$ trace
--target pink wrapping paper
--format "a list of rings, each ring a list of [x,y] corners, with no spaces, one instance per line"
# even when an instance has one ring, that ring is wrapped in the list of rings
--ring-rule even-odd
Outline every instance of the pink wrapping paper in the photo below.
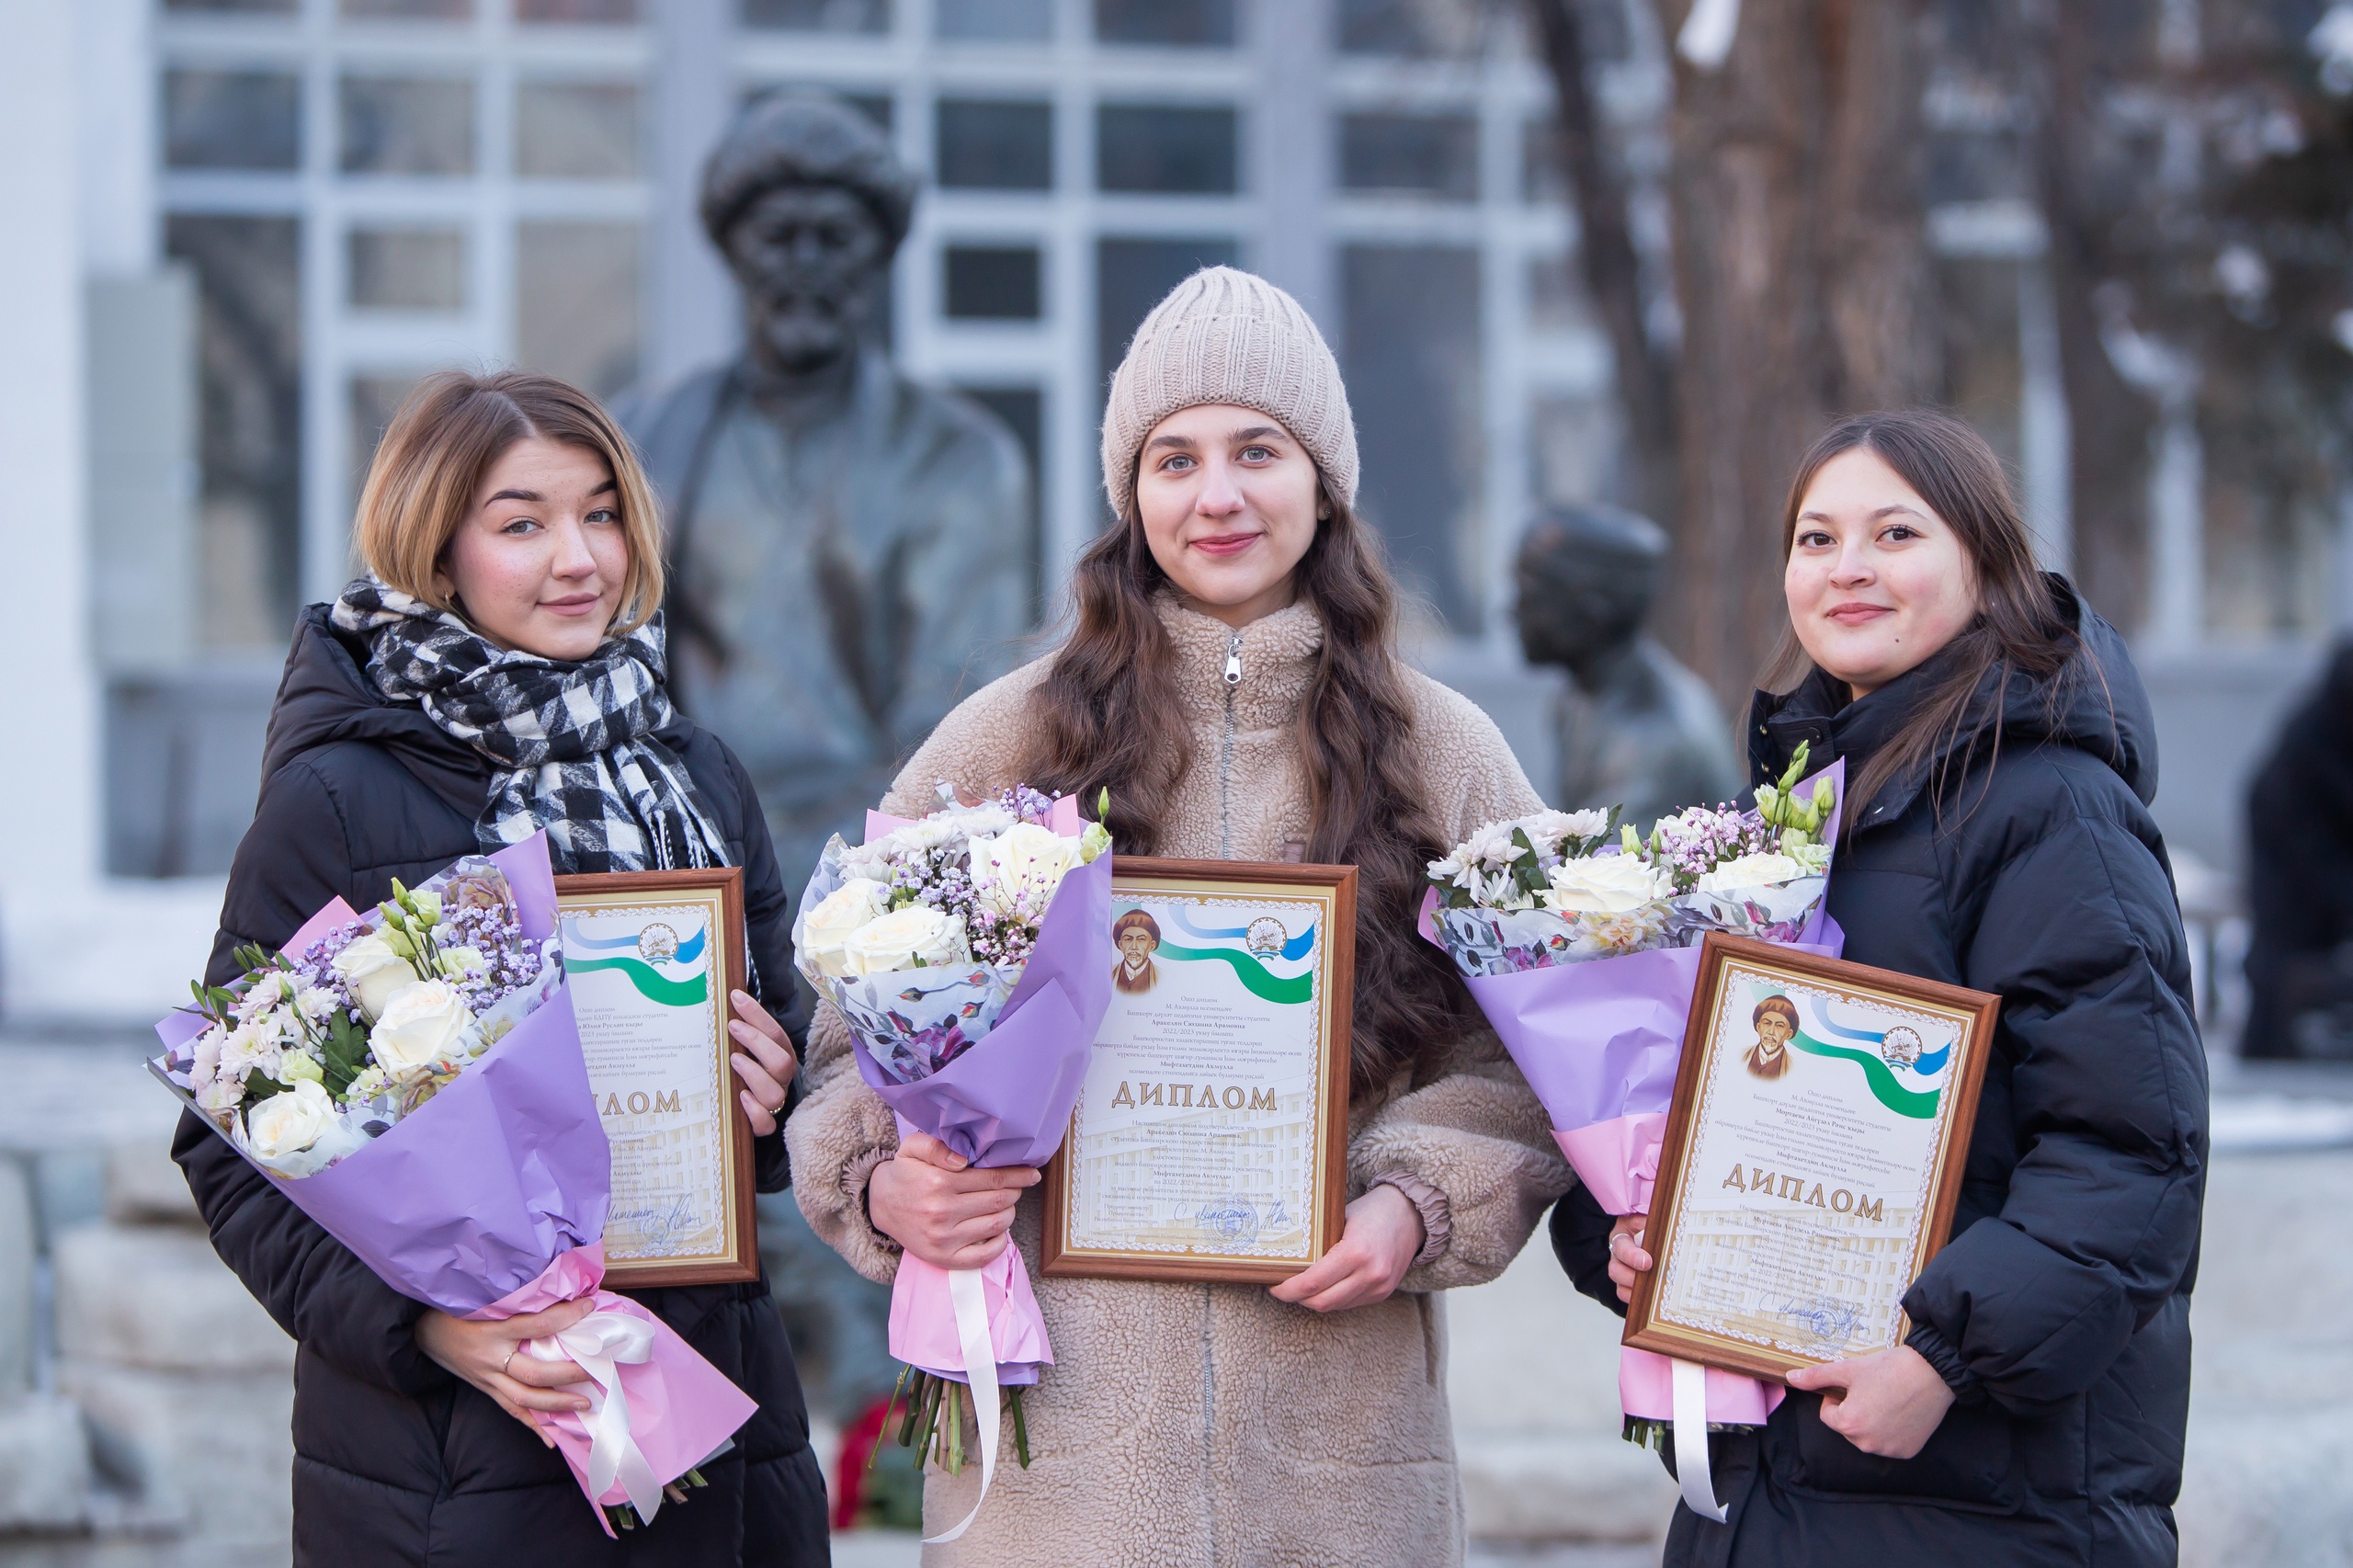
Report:
[[[506,1297],[465,1316],[475,1321],[494,1321],[542,1311],[565,1301],[589,1299],[592,1312],[610,1312],[637,1318],[652,1324],[655,1339],[647,1361],[619,1367],[620,1389],[630,1406],[632,1437],[657,1477],[670,1482],[713,1456],[757,1410],[756,1403],[703,1358],[655,1314],[634,1301],[597,1288],[606,1266],[601,1241],[558,1256],[542,1273]],[[587,1463],[592,1442],[583,1413],[531,1412],[533,1422],[551,1437],[585,1493],[589,1487]],[[602,1506],[619,1506],[630,1500],[619,1481],[591,1500]],[[609,1538],[615,1533],[599,1508],[599,1521]]]
[[[959,1333],[949,1301],[947,1272],[911,1255],[903,1255],[889,1314],[890,1347],[893,1357],[916,1369],[960,1381],[969,1381]],[[1000,1382],[1010,1385],[1035,1383],[1038,1365],[1051,1364],[1052,1355],[1020,1250],[1008,1243],[997,1257],[980,1270],[994,1355],[998,1364]]]

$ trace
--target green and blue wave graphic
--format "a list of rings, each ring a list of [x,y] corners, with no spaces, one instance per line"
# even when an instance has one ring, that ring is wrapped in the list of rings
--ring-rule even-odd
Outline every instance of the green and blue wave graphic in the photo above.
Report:
[[[1207,928],[1197,926],[1186,915],[1183,905],[1170,905],[1166,911],[1172,923],[1194,938],[1205,941],[1246,939],[1247,927],[1223,928]],[[1315,926],[1312,924],[1299,935],[1289,938],[1279,955],[1287,961],[1298,961],[1313,951],[1315,938]]]
[[[563,925],[567,972],[576,975],[608,970],[622,974],[643,997],[661,1006],[682,1007],[702,1005],[710,998],[708,969],[681,979],[670,977],[637,956],[639,936],[595,938],[580,932],[575,920],[567,918]],[[668,966],[683,966],[696,962],[704,955],[708,933],[705,927],[680,943]]]
[[[1905,1087],[1878,1053],[1846,1045],[1828,1043],[1801,1028],[1792,1039],[1792,1047],[1815,1057],[1850,1062],[1860,1069],[1873,1096],[1892,1112],[1910,1119],[1932,1119],[1938,1111],[1942,1089],[1915,1090]],[[1821,999],[1809,997],[1815,1028],[1823,1033],[1877,1045],[1884,1035],[1841,1026],[1830,1019]],[[1927,1077],[1943,1070],[1949,1058],[1950,1047],[1921,1055],[1918,1074]]]
[[[1252,955],[1231,949],[1194,949],[1176,946],[1164,940],[1155,954],[1156,958],[1182,961],[1221,961],[1230,965],[1246,989],[1266,1001],[1281,1005],[1299,1005],[1313,1000],[1313,972],[1287,978],[1275,975]]]

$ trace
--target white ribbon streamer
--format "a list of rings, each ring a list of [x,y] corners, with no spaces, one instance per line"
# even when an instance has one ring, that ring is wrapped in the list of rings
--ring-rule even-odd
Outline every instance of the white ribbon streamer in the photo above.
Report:
[[[628,1400],[620,1386],[618,1365],[646,1362],[656,1335],[654,1324],[639,1317],[617,1312],[595,1311],[554,1335],[529,1340],[524,1348],[536,1359],[546,1361],[572,1360],[586,1372],[597,1387],[587,1394],[591,1407],[584,1422],[592,1438],[587,1468],[587,1491],[599,1499],[618,1479],[642,1521],[652,1523],[664,1497],[662,1484],[633,1438]]]
[[[1700,1517],[1720,1524],[1726,1522],[1728,1509],[1716,1501],[1710,1466],[1707,1428],[1705,1367],[1676,1358],[1671,1361],[1673,1437],[1678,1481],[1684,1504]]]
[[[999,1438],[999,1388],[995,1354],[980,1270],[955,1269],[948,1271],[949,1294],[974,1407],[981,1445],[981,1488],[972,1508],[960,1523],[940,1535],[925,1539],[923,1544],[942,1544],[959,1540],[978,1514],[992,1483]]]

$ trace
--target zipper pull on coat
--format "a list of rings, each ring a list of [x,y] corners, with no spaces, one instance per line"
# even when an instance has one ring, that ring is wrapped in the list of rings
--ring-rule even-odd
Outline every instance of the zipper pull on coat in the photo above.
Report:
[[[1242,679],[1242,664],[1241,660],[1242,638],[1238,630],[1229,632],[1229,643],[1223,673],[1224,683],[1230,687],[1237,687]]]

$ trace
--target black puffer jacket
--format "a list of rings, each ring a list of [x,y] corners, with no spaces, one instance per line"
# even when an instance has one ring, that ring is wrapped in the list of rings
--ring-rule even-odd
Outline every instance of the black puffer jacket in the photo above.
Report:
[[[2186,948],[2162,839],[2144,808],[2156,786],[2151,718],[2144,692],[2117,634],[2054,579],[2092,656],[2052,707],[2050,687],[1990,672],[1972,715],[1999,720],[1999,756],[1983,744],[1934,790],[1929,768],[1891,782],[1840,848],[1827,895],[1853,960],[2001,994],[2003,1003],[1951,1234],[1904,1298],[1913,1346],[1944,1375],[1959,1398],[1920,1455],[1906,1462],[1868,1457],[1821,1423],[1818,1395],[1791,1392],[1761,1432],[1711,1438],[1718,1494],[1733,1508],[1729,1528],[1677,1507],[1666,1563],[1875,1568],[1881,1564],[2171,1564],[2189,1385],[2188,1293],[2194,1278],[2206,1157],[2207,1076],[2191,1004]],[[1759,693],[1746,727],[1754,776],[1778,775],[1801,739],[1855,771],[1894,733],[1941,665],[1937,660],[1857,702],[1819,675],[1783,699]],[[1578,1288],[1622,1312],[1606,1278],[1608,1219],[1581,1189],[1555,1209],[1553,1244]]]
[[[2353,642],[2340,643],[2316,685],[2283,721],[2277,743],[2250,786],[2246,801],[2247,890],[2253,929],[2246,964],[2253,1003],[2240,1046],[2242,1055],[2260,1058],[2344,1057],[2353,1044]]]
[[[741,1564],[803,1568],[828,1561],[825,1499],[791,1353],[767,1285],[679,1287],[632,1293],[760,1404],[686,1506],[665,1506],[652,1526],[608,1542],[561,1458],[485,1397],[426,1358],[413,1335],[423,1305],[396,1293],[285,1199],[193,1114],[186,1114],[174,1144],[220,1254],[298,1345],[294,1415],[295,1562],[343,1568],[500,1568]],[[301,616],[269,725],[257,813],[234,858],[210,973],[216,984],[233,974],[231,948],[250,941],[274,948],[334,896],[363,909],[389,896],[391,879],[417,882],[477,847],[472,823],[487,796],[488,774],[476,753],[446,736],[416,707],[385,702],[364,673],[365,648],[331,629],[324,605]],[[748,948],[760,982],[790,997],[788,898],[751,789],[735,759],[717,739],[682,722],[660,735],[684,760],[745,873]],[[781,1134],[757,1142],[759,1189],[781,1190],[789,1177]]]

